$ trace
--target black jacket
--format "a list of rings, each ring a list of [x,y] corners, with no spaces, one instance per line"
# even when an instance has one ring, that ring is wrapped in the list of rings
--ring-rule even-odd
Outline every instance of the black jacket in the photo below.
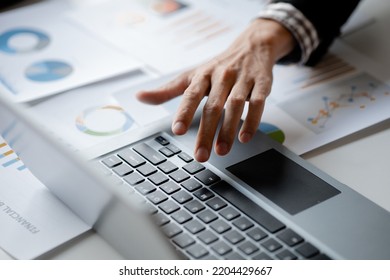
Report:
[[[340,0],[336,1],[332,0],[272,0],[271,3],[276,3],[280,2],[289,3],[302,12],[306,17],[313,24],[317,31],[320,42],[319,46],[312,54],[306,64],[307,65],[315,65],[326,52],[336,37],[340,35],[342,25],[344,24],[357,6],[360,0]],[[296,53],[294,56],[299,59],[301,53]]]

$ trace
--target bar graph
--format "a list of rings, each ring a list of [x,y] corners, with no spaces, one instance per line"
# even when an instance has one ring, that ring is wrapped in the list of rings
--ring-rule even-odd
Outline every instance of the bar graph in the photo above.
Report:
[[[0,138],[0,168],[14,168],[19,171],[22,171],[26,169],[26,167],[15,152],[11,149],[7,143],[3,141],[1,137]]]

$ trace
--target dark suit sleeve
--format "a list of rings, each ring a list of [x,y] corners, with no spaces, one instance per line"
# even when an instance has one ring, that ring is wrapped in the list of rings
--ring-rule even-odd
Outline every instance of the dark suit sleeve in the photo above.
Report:
[[[306,64],[309,65],[313,65],[319,61],[320,59],[326,52],[336,37],[340,36],[341,28],[348,19],[361,0],[340,0],[336,1],[332,0],[273,0],[272,3],[279,3],[277,2],[289,3],[302,12],[305,16],[313,25],[316,28],[320,42],[319,46],[317,48],[312,54]]]

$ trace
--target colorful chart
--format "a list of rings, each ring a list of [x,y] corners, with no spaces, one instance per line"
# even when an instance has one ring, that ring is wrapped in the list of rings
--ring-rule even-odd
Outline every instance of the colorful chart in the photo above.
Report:
[[[349,93],[341,94],[338,98],[333,100],[325,95],[322,99],[323,101],[323,107],[318,112],[316,116],[308,118],[308,122],[313,125],[317,125],[322,128],[324,128],[329,119],[336,113],[336,111],[353,105],[361,100],[364,100],[357,106],[361,109],[365,109],[367,105],[364,103],[371,101],[371,102],[377,100],[373,95],[366,91],[358,91],[357,86],[351,86],[351,90]],[[369,83],[369,85],[373,90],[375,87],[374,83]]]
[[[174,0],[157,0],[159,1],[155,1],[155,2],[152,6],[153,11],[154,11],[161,15],[168,15],[187,7],[187,5],[178,1]]]
[[[268,123],[262,122],[259,126],[259,130],[263,132],[279,143],[283,143],[285,140],[285,134],[282,130],[277,127],[273,125]]]
[[[43,61],[35,63],[28,67],[25,72],[25,76],[29,79],[33,81],[40,82],[49,82],[59,80],[64,78],[70,75],[73,71],[72,66],[65,62],[53,60],[49,60],[47,61]]]
[[[131,11],[121,11],[115,18],[114,24],[117,26],[122,27],[128,27],[126,28],[134,27],[143,23],[146,21],[146,17],[142,14],[137,12]]]
[[[26,169],[26,167],[20,159],[13,150],[9,147],[7,143],[3,142],[1,142],[1,137],[0,140],[0,166],[3,168],[15,168],[20,171],[22,171]]]
[[[28,53],[40,50],[45,48],[50,42],[49,36],[42,32],[37,30],[25,28],[16,28],[18,29],[13,29],[0,34],[0,51],[10,54],[17,54]]]
[[[360,118],[367,119],[376,114],[377,110],[387,109],[390,104],[390,87],[367,74],[363,73],[352,78],[329,85],[325,88],[309,92],[303,96],[294,100],[290,100],[280,105],[286,112],[303,125],[317,134],[330,129],[343,126],[347,127],[360,119]]]
[[[85,110],[77,117],[75,122],[77,129],[86,134],[94,136],[110,136],[122,133],[128,130],[133,125],[134,121],[121,107],[114,105],[108,105],[106,106],[89,108]]]

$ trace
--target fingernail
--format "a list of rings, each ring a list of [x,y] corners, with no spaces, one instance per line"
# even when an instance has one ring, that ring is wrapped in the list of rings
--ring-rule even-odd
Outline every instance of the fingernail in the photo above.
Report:
[[[240,140],[242,143],[246,143],[250,141],[252,137],[253,136],[249,133],[245,132],[240,135]]]
[[[183,122],[178,122],[174,123],[174,124],[172,128],[173,133],[176,134],[180,135],[185,133],[186,131],[186,127]]]
[[[229,151],[229,149],[227,143],[223,142],[221,143],[219,143],[217,147],[217,151],[219,155],[226,155]]]
[[[209,153],[207,149],[203,147],[201,147],[197,149],[195,153],[195,158],[198,160],[196,161],[202,162],[207,161],[209,157]]]

